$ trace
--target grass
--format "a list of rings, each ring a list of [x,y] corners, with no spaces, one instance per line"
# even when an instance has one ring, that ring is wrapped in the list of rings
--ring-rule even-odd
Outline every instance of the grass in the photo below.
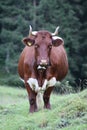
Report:
[[[75,94],[63,95],[59,95],[53,94],[51,95],[51,99],[52,109],[50,110],[42,109],[35,113],[31,114],[28,112],[29,106],[26,90],[19,88],[13,88],[5,86],[0,86],[0,130],[87,130],[87,90],[85,90],[79,93]]]

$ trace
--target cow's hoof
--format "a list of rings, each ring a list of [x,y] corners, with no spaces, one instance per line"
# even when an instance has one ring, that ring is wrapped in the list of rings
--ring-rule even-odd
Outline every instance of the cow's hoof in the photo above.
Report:
[[[38,110],[38,109],[35,105],[31,105],[33,106],[30,106],[30,108],[29,112],[32,113],[39,111]]]
[[[46,109],[51,109],[51,105],[49,104],[45,104],[44,107]]]
[[[30,113],[33,113],[36,112],[32,109],[29,110]]]
[[[35,112],[38,112],[38,109],[35,109]]]
[[[34,109],[36,110],[29,110],[30,113],[38,112],[38,109]]]

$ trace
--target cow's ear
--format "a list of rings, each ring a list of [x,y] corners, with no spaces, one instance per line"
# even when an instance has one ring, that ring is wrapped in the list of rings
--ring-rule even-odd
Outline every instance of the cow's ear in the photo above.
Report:
[[[35,40],[34,42],[34,40],[27,37],[22,40],[24,44],[30,47],[30,46],[34,45]]]
[[[53,46],[57,47],[64,44],[64,42],[62,38],[60,37],[55,36],[54,35],[53,40],[52,42]]]

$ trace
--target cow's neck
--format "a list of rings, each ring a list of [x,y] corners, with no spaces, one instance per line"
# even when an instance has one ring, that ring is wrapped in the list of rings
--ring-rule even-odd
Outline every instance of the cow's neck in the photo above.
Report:
[[[40,87],[42,87],[43,84],[46,77],[46,69],[45,71],[43,70],[39,70],[37,73],[38,82]]]

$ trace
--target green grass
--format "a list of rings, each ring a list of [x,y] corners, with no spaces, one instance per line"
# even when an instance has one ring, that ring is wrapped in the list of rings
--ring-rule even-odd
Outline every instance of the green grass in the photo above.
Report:
[[[50,110],[43,109],[36,112],[32,114],[29,113],[29,105],[28,101],[27,94],[26,90],[19,88],[13,88],[5,86],[0,86],[0,130],[87,130],[87,90],[84,90],[83,92],[75,94],[63,95],[59,95],[53,94],[51,95],[51,99],[52,109]]]

